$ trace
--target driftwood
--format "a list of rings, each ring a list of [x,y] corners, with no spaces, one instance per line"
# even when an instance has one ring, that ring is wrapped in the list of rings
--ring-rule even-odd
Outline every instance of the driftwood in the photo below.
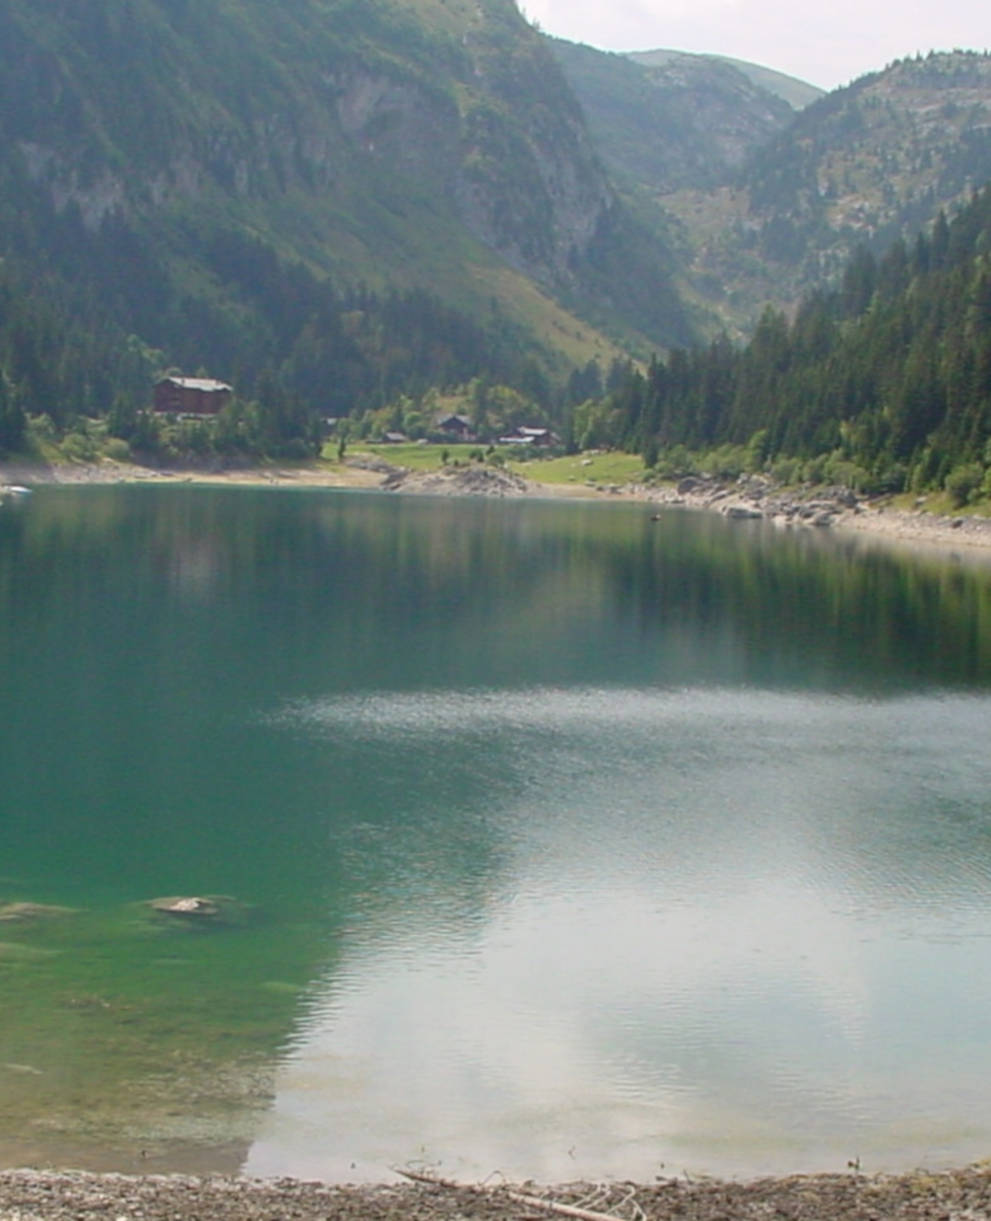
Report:
[[[558,1215],[574,1218],[578,1221],[625,1221],[615,1214],[601,1212],[549,1200],[510,1189],[505,1187],[502,1191],[506,1198],[523,1205]],[[452,1190],[465,1190],[489,1195],[492,1189],[472,1184],[463,1184],[431,1174],[406,1169],[394,1168],[395,1172],[412,1181]],[[642,1209],[637,1208],[638,1214],[643,1217]]]

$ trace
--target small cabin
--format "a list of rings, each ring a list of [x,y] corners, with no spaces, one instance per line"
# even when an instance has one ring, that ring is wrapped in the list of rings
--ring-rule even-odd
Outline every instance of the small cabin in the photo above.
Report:
[[[504,445],[552,446],[559,443],[556,435],[549,428],[520,426],[511,433],[498,438],[498,443]]]
[[[232,400],[233,390],[230,385],[213,379],[170,376],[160,380],[154,387],[154,410],[158,412],[180,415],[200,416],[215,415]]]
[[[435,428],[446,436],[463,441],[469,441],[474,439],[471,421],[468,417],[458,414],[450,414],[445,416],[438,417],[435,422]]]

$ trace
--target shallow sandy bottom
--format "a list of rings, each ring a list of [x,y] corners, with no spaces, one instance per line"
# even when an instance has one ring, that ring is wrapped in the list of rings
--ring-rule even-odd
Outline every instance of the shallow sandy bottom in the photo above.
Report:
[[[135,1177],[20,1171],[0,1172],[0,1221],[76,1221],[87,1218],[219,1221],[278,1221],[289,1217],[305,1221],[470,1221],[521,1221],[557,1215],[642,1221],[678,1218],[683,1221],[746,1221],[751,1218],[836,1221],[899,1218],[970,1221],[991,1217],[991,1171],[981,1167],[934,1175],[922,1173],[872,1179],[858,1174],[767,1179],[747,1183],[674,1179],[647,1184],[568,1184],[553,1188],[502,1185],[458,1188],[409,1183],[368,1188],[333,1187],[284,1179],[266,1183],[233,1178]]]

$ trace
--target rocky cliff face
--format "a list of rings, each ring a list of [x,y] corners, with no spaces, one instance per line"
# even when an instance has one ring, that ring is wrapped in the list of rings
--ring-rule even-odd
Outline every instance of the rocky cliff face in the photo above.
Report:
[[[221,5],[214,0],[92,0],[84,9],[58,0],[0,0],[0,130],[10,171],[28,177],[59,216],[74,208],[88,233],[121,220],[160,241],[175,241],[175,217],[208,216],[247,227],[289,255],[373,281],[445,282],[456,296],[479,291],[465,271],[473,241],[580,309],[584,261],[618,203],[587,133],[583,117],[547,47],[510,0],[421,0],[298,0],[277,6],[258,0]],[[460,246],[463,266],[459,271],[451,251]]]

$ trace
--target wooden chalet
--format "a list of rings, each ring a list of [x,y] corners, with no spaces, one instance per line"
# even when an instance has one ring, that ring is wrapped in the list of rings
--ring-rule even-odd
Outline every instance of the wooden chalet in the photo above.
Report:
[[[158,412],[180,415],[200,416],[215,415],[232,400],[233,390],[230,385],[213,379],[170,376],[160,380],[154,387],[154,410]]]
[[[468,417],[458,414],[450,414],[445,416],[438,417],[435,422],[435,428],[440,432],[453,439],[464,441],[475,440],[471,422]]]

